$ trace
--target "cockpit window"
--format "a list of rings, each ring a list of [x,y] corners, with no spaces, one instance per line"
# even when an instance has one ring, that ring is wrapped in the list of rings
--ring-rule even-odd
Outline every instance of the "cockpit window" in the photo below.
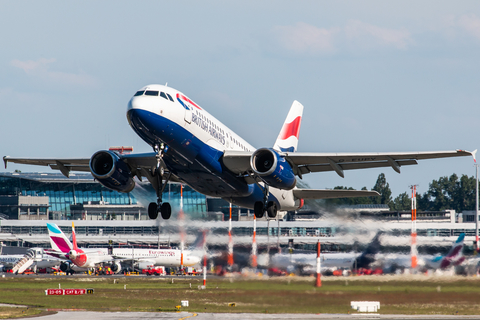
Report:
[[[159,95],[159,91],[147,91],[149,90],[145,91],[145,95],[152,96],[157,96]]]
[[[164,92],[160,92],[160,96],[168,100],[168,99]]]
[[[138,96],[143,95],[144,91],[137,91],[134,95],[134,96]]]
[[[174,101],[170,94],[167,93],[168,98],[173,102],[174,102]]]

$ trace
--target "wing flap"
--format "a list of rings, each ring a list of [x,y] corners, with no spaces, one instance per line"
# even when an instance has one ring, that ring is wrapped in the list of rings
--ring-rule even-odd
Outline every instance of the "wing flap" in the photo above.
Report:
[[[353,163],[345,163],[340,165],[343,170],[348,170],[363,169],[385,167],[389,167],[392,165],[386,161],[381,162],[375,162]],[[329,164],[314,164],[310,165],[298,166],[299,170],[300,170],[301,174],[305,174],[313,172],[317,172],[334,171],[334,168]],[[402,160],[396,161],[399,166],[414,165],[418,164],[416,160]]]
[[[359,197],[363,197],[377,196],[381,195],[376,191],[358,190],[345,190],[313,189],[292,189],[293,193],[296,198],[303,199],[329,199],[338,198]]]
[[[421,160],[443,158],[465,156],[472,156],[474,153],[463,150],[456,150],[454,151],[445,151],[423,152],[407,152],[397,153],[393,152],[387,153],[286,153],[285,156],[296,165],[321,164],[329,164],[329,159],[339,164],[348,163],[368,162],[408,160]]]

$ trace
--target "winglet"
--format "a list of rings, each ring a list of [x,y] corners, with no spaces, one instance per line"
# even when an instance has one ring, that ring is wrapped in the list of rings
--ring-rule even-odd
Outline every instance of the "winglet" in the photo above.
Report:
[[[301,122],[304,108],[302,104],[295,100],[292,105],[284,123],[275,143],[273,148],[279,151],[286,152],[295,152],[297,148],[299,136]]]
[[[475,149],[475,150],[471,152],[474,162],[476,163],[476,157],[477,149]]]
[[[8,157],[9,156],[4,156],[3,158],[5,169],[7,169]]]
[[[75,230],[74,223],[72,220],[72,235],[73,249],[77,250],[78,248],[77,244]]]

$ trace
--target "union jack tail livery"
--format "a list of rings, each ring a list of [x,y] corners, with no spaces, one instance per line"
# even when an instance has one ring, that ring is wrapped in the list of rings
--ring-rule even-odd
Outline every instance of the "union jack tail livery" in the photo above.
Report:
[[[65,235],[59,228],[56,224],[51,223],[47,223],[47,226],[49,234],[51,246],[55,251],[58,251],[64,253],[68,253],[73,247],[72,243],[70,241]]]
[[[285,121],[279,135],[278,136],[273,148],[276,150],[284,152],[295,152],[297,149],[301,122],[304,108],[302,104],[295,100],[292,105]]]

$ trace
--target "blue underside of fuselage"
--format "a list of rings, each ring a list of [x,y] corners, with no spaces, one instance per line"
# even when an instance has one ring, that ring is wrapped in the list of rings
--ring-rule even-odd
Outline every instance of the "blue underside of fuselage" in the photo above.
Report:
[[[168,148],[163,157],[166,166],[173,174],[198,192],[210,196],[223,198],[241,207],[253,208],[255,201],[263,201],[263,190],[256,184],[248,185],[242,177],[238,177],[227,169],[221,162],[223,152],[209,146],[200,140],[185,128],[159,115],[140,109],[132,109],[127,112],[127,117],[132,128],[145,142],[152,146],[156,144],[164,143]],[[276,202],[280,209],[280,204],[276,198],[270,195],[268,200]]]

